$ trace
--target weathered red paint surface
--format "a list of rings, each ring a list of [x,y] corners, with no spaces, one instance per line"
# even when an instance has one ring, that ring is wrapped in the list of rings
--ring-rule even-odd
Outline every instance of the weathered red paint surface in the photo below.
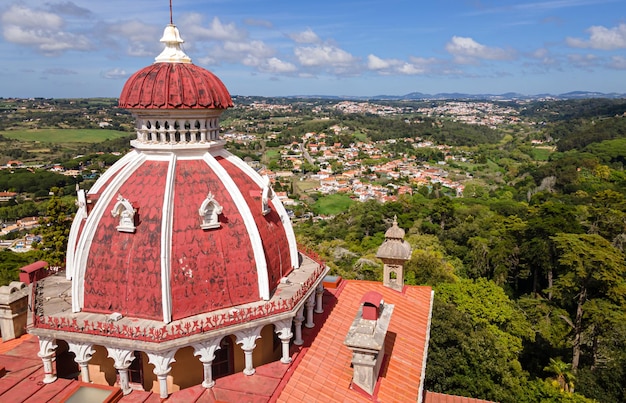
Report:
[[[248,175],[226,159],[220,157],[216,159],[227,171],[241,191],[245,200],[252,212],[263,243],[263,247],[267,261],[270,289],[271,292],[279,283],[281,277],[285,276],[292,271],[289,247],[285,229],[275,208],[272,202],[270,202],[271,211],[264,216],[262,213],[262,190]]]
[[[156,63],[140,70],[131,76],[126,83],[120,96],[119,107],[131,109],[135,108],[150,109],[225,109],[233,106],[232,100],[228,91],[220,79],[209,71],[193,64],[187,63]]]
[[[259,300],[257,271],[249,236],[240,213],[231,196],[217,176],[202,160],[177,162],[174,188],[171,273],[172,311],[174,320],[231,306]],[[210,191],[223,210],[219,218],[221,228],[203,230],[200,226],[201,220],[198,210]]]
[[[138,168],[121,187],[118,193],[129,200],[137,211],[135,218],[136,233],[119,232],[116,228],[120,221],[110,213],[117,201],[115,197],[109,201],[94,236],[85,271],[84,294],[84,310],[96,312],[120,312],[126,316],[162,320],[161,275],[160,255],[163,196],[168,162],[147,161]]]

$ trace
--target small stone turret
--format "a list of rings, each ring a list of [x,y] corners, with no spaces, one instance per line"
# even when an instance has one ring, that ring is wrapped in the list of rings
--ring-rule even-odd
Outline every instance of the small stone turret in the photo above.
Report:
[[[378,250],[376,256],[384,262],[383,284],[388,287],[401,292],[404,285],[404,276],[403,269],[404,263],[410,259],[412,251],[410,244],[404,240],[405,231],[397,226],[397,219],[394,215],[393,225],[385,232],[385,240]]]
[[[7,286],[0,287],[0,333],[4,342],[17,338],[24,334],[27,322],[28,300],[28,296],[29,290],[25,283],[14,281]]]

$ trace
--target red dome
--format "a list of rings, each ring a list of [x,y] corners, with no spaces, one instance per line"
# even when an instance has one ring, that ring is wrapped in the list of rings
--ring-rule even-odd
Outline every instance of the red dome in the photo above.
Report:
[[[268,201],[268,211],[262,208],[263,189],[257,174],[242,161],[226,151],[215,152],[214,156],[207,154],[198,159],[183,158],[179,160],[146,159],[144,154],[133,151],[111,168],[92,188],[87,196],[87,204],[92,206],[85,221],[79,214],[73,232],[69,257],[80,278],[80,293],[84,295],[83,311],[105,313],[118,312],[126,316],[160,320],[164,317],[164,304],[171,306],[165,316],[174,320],[266,299],[297,263],[295,239],[285,210],[274,194]],[[208,194],[220,207],[214,226],[208,229],[202,226],[202,216],[199,211]],[[121,195],[127,200],[135,215],[129,232],[124,230],[117,212]]]
[[[119,101],[119,107],[130,109],[225,109],[234,105],[227,89],[219,78],[207,70],[191,63],[156,63],[138,71],[129,78],[122,91]]]

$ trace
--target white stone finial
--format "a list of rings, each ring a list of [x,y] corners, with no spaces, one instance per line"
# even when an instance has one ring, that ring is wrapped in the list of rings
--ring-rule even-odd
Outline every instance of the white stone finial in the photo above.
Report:
[[[181,37],[178,29],[174,24],[170,24],[165,27],[163,35],[160,41],[166,45],[165,49],[155,58],[155,62],[178,63],[191,63],[191,58],[185,54],[180,45],[185,42]]]

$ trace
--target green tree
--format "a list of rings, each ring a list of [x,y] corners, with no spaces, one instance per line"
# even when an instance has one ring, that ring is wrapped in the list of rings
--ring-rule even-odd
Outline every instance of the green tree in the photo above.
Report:
[[[550,364],[544,368],[544,371],[554,375],[553,379],[556,383],[563,391],[570,392],[574,392],[574,383],[575,377],[571,371],[572,365],[564,362],[559,359],[550,358]]]
[[[558,258],[559,265],[563,268],[563,274],[555,280],[553,289],[554,295],[562,305],[570,314],[569,318],[563,317],[571,328],[573,334],[572,349],[572,371],[575,373],[579,367],[582,349],[587,332],[592,329],[594,325],[600,325],[599,320],[606,319],[613,316],[611,312],[621,313],[615,320],[626,320],[624,309],[626,302],[626,267],[623,254],[602,237],[596,234],[574,234],[562,233],[551,238],[555,244],[559,253]]]
[[[435,288],[435,298],[425,384],[428,390],[505,402],[517,402],[519,396],[523,395],[527,375],[523,370],[518,359],[524,340],[532,339],[533,335],[528,322],[500,287],[484,279],[474,281],[469,280],[440,284]]]
[[[60,189],[56,188],[52,188],[53,195],[49,200],[45,217],[40,220],[39,234],[41,235],[42,239],[41,243],[35,246],[42,251],[42,259],[47,261],[51,267],[64,267],[67,245],[71,223],[71,209],[66,205],[61,197],[62,193]]]

